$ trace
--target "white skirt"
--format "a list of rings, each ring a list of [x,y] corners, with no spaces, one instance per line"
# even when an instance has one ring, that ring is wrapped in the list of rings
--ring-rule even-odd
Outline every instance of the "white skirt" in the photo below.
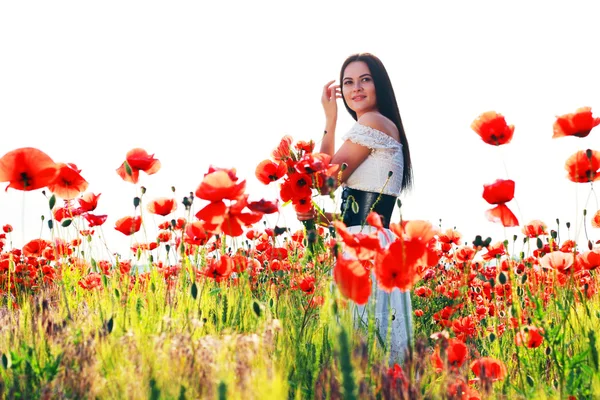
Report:
[[[404,359],[406,350],[413,335],[412,316],[412,305],[409,291],[401,291],[396,287],[389,293],[379,288],[374,271],[370,274],[373,282],[371,297],[366,305],[358,305],[354,304],[353,317],[356,325],[366,327],[374,305],[375,309],[375,327],[390,353],[390,367],[395,363],[401,364]],[[381,246],[385,247],[396,238],[394,234],[389,228],[378,234]],[[363,233],[368,234],[376,231],[376,228],[366,225],[361,230],[361,226],[350,226],[346,229],[352,233]],[[390,311],[392,316],[391,325],[391,338],[387,339],[388,325],[390,317]]]

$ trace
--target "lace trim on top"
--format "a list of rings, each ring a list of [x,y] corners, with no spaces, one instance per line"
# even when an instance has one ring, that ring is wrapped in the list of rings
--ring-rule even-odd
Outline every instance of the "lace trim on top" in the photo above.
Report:
[[[381,131],[371,127],[357,123],[341,138],[344,140],[349,140],[354,143],[373,149],[384,149],[394,151],[402,148],[402,144],[390,136]]]

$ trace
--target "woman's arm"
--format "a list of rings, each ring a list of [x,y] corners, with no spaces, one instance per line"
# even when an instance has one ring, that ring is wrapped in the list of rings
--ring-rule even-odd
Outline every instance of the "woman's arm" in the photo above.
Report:
[[[337,99],[341,97],[341,93],[338,85],[333,85],[335,80],[329,82],[324,86],[321,101],[324,109],[326,120],[325,128],[321,144],[320,152],[333,156],[335,149],[335,134],[337,119]]]

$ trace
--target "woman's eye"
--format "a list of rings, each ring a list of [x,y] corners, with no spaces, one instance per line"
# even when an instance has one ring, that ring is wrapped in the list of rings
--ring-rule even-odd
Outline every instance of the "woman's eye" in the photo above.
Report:
[[[351,81],[346,81],[342,84],[347,85],[351,84]]]
[[[370,78],[366,77],[364,79],[363,77],[363,82],[369,82],[370,80]]]

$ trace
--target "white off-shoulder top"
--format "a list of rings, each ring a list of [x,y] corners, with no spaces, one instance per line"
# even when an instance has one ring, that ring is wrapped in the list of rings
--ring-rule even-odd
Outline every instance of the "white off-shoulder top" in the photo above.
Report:
[[[376,129],[357,123],[341,138],[371,149],[371,153],[355,170],[346,181],[343,185],[356,189],[398,196],[401,190],[403,179],[403,161],[402,144],[387,134]],[[389,171],[392,171],[392,177],[388,179]]]

